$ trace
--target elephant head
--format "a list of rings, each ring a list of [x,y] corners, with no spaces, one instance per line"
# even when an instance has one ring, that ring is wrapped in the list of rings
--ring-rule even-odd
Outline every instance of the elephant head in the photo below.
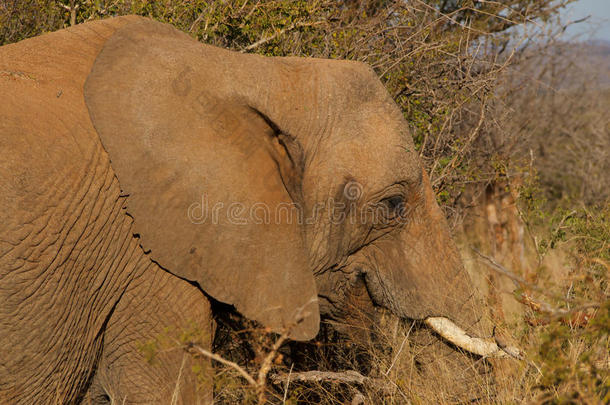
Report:
[[[484,308],[476,301],[473,287],[463,267],[399,109],[369,67],[357,62],[296,58],[271,58],[241,54],[206,46],[168,26],[144,19],[123,26],[108,40],[98,56],[85,85],[85,99],[91,117],[127,200],[127,213],[133,217],[135,231],[149,257],[171,273],[198,284],[209,296],[232,305],[244,315],[297,340],[311,339],[318,331],[320,314],[331,317],[340,310],[346,296],[354,292],[365,305],[384,306],[400,317],[424,321],[440,334],[467,350],[482,355],[500,352],[495,343],[476,338],[486,332],[479,327]]]

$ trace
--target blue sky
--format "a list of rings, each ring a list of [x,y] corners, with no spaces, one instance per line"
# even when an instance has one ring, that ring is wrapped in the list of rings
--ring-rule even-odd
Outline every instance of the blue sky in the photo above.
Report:
[[[579,0],[568,6],[562,13],[564,22],[577,20],[591,14],[590,19],[583,23],[572,25],[566,32],[567,35],[582,35],[582,39],[601,39],[610,41],[610,0]],[[589,31],[594,31],[591,37]]]

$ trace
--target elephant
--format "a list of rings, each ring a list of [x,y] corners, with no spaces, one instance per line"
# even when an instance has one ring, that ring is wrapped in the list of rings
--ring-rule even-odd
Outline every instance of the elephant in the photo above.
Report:
[[[172,27],[137,15],[85,23],[0,48],[0,146],[0,343],[0,404],[79,403],[86,397],[93,403],[208,403],[213,399],[210,384],[198,389],[193,367],[211,367],[209,361],[193,358],[180,351],[159,353],[153,363],[146,360],[140,346],[164,331],[199,327],[198,343],[209,350],[215,330],[210,302],[217,301],[233,307],[243,316],[296,341],[307,341],[317,335],[321,318],[338,317],[347,297],[355,293],[372,307],[383,307],[402,318],[423,321],[443,339],[480,356],[504,355],[484,318],[485,311],[465,270],[401,113],[371,68],[360,62],[291,57],[277,58],[239,53],[202,44]]]

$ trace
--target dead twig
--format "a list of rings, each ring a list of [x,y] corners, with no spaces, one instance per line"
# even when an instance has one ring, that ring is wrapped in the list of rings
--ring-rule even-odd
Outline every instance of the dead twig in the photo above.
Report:
[[[284,333],[277,339],[269,352],[265,357],[258,372],[257,381],[258,396],[259,404],[265,403],[265,388],[268,374],[271,369],[273,361],[276,357],[278,351],[281,346],[288,338],[288,333]]]
[[[198,345],[194,344],[187,345],[187,349],[192,349],[204,356],[227,366],[235,370],[251,385],[256,388],[258,388],[258,384],[256,380],[254,380],[247,371],[238,364],[229,360],[227,360],[220,356],[205,349]]]
[[[77,12],[80,7],[80,4],[75,4],[75,0],[70,0],[69,5],[64,4],[60,2],[58,2],[59,5],[70,13],[70,26],[74,26],[76,23],[76,16]]]
[[[311,26],[319,25],[325,23],[325,21],[315,21],[317,22],[309,23],[297,22],[292,24],[289,26],[278,31],[274,34],[263,38],[256,42],[243,48],[241,52],[249,51],[258,47],[282,35],[287,32],[292,30],[296,28]]]
[[[289,377],[291,382],[296,383],[335,383],[368,387],[381,391],[390,392],[394,389],[384,379],[369,377],[365,376],[354,370],[347,370],[340,372],[323,371],[315,370],[310,371],[286,373],[278,374],[274,373],[269,375],[270,381],[274,384],[284,386]]]
[[[292,373],[294,364],[291,364],[291,366],[286,380],[286,384],[284,389],[283,400],[283,404],[287,403],[286,402],[290,380]]]

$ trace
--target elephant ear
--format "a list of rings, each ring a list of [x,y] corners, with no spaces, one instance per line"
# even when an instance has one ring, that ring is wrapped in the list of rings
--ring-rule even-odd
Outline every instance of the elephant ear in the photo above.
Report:
[[[244,82],[257,75],[240,76],[244,69],[256,69],[239,63],[246,56],[203,45],[169,26],[144,19],[120,28],[106,43],[97,58],[85,85],[85,99],[90,115],[126,198],[126,211],[133,219],[134,231],[144,249],[161,267],[180,277],[198,283],[205,292],[219,301],[233,305],[244,315],[278,332],[287,332],[292,339],[303,340],[316,336],[319,326],[319,314],[316,288],[308,264],[301,227],[296,218],[290,190],[298,187],[299,147],[290,137],[280,133],[269,116],[253,107],[243,89],[259,84]]]

